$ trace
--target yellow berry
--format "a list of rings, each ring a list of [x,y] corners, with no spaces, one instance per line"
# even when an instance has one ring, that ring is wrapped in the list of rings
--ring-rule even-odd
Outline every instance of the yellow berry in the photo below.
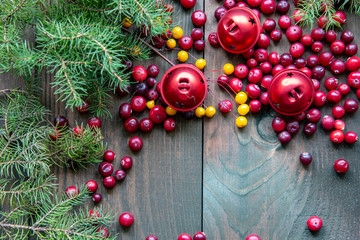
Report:
[[[224,65],[223,68],[225,74],[227,75],[231,75],[234,71],[234,66],[232,64],[228,63]]]
[[[247,119],[245,117],[241,116],[236,119],[236,123],[237,127],[242,128],[246,126],[247,124]]]
[[[201,70],[205,68],[204,67],[206,66],[206,61],[203,59],[199,59],[195,62],[195,66]]]
[[[241,92],[237,93],[237,94],[235,98],[235,100],[238,104],[242,104],[246,102],[248,97],[247,96],[245,92]]]
[[[122,22],[123,26],[127,28],[129,28],[131,26],[132,22],[129,18],[124,18]]]
[[[153,108],[155,105],[155,101],[153,100],[149,101],[146,103],[146,105],[148,108],[149,109]]]
[[[177,57],[178,55],[178,60],[181,62],[186,62],[188,59],[188,53],[185,51],[181,50],[181,52],[180,50],[178,54]]]
[[[249,111],[249,105],[247,104],[242,104],[240,105],[239,105],[238,109],[238,113],[243,116],[245,116]]]
[[[216,111],[216,109],[212,106],[210,106],[206,108],[205,113],[207,117],[213,117],[215,115]]]
[[[202,118],[205,114],[205,109],[202,107],[198,107],[197,109],[196,107],[195,114],[197,117]]]
[[[175,39],[171,39],[167,40],[166,44],[168,48],[172,49],[176,47],[176,43]]]
[[[166,110],[167,115],[172,116],[176,114],[177,112],[178,111],[174,109],[169,106],[168,107],[167,105]]]
[[[175,27],[172,31],[173,36],[175,39],[179,39],[183,36],[183,32],[182,28],[178,27]]]

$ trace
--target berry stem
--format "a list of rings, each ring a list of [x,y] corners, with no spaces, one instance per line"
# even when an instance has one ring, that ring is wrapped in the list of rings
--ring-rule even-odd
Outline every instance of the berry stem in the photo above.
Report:
[[[232,95],[225,87],[220,84],[217,84],[224,89],[235,102],[236,102],[234,97]],[[208,80],[208,81],[214,83],[218,83],[214,80],[206,79]],[[237,93],[227,84],[234,93],[235,94]]]

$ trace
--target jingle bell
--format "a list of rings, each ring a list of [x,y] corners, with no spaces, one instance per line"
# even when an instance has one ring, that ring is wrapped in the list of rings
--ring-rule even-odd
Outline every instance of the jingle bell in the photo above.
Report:
[[[259,37],[260,33],[260,27],[261,27],[259,19],[253,11],[248,8],[244,7],[234,7],[227,11],[221,18],[218,24],[217,29],[217,34],[220,44],[226,51],[237,54],[242,53],[247,51],[255,45]]]
[[[303,112],[310,107],[314,99],[315,89],[312,80],[308,75],[303,72],[299,70],[293,69],[288,69],[282,71],[275,75],[269,86],[268,91],[270,105],[278,112],[284,115],[291,116],[299,114]]]
[[[207,82],[205,77],[203,73],[197,68],[193,65],[189,64],[179,64],[172,67],[166,71],[162,78],[160,91],[164,101],[168,105],[174,109],[181,111],[189,111],[199,106],[204,100],[206,96],[207,92]]]

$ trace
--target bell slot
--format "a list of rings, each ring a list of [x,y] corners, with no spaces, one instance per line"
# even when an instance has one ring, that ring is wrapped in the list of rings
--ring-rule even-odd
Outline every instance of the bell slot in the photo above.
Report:
[[[235,32],[238,28],[237,24],[232,20],[230,19],[227,23],[227,30],[231,33]]]

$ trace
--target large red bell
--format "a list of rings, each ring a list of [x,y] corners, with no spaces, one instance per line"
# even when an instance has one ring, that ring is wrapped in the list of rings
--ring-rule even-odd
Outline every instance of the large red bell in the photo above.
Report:
[[[162,78],[160,91],[164,101],[168,105],[174,109],[181,111],[189,111],[199,106],[204,100],[206,96],[208,87],[206,79],[203,73],[197,68],[193,65],[189,64],[179,64],[172,67],[166,71]]]
[[[315,89],[312,80],[308,75],[303,72],[299,70],[293,69],[288,69],[282,71],[275,75],[269,86],[268,91],[270,105],[279,113],[284,115],[291,116],[299,114],[305,111],[313,102],[315,93]]]
[[[244,7],[234,7],[227,11],[221,18],[218,24],[217,29],[217,34],[220,44],[226,51],[237,54],[242,53],[247,51],[255,45],[259,37],[260,33],[260,27],[261,27],[259,19],[253,11],[248,8]]]

